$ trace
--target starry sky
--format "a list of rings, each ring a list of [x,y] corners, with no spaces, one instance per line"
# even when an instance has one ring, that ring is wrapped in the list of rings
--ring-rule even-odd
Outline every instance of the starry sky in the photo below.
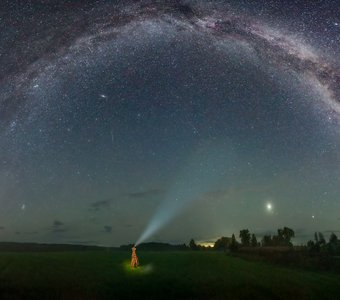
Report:
[[[43,0],[35,1],[3,0],[0,5],[0,241],[91,244],[115,246],[136,241],[144,235],[143,241],[188,242],[190,238],[200,241],[210,241],[248,228],[260,238],[264,233],[274,233],[278,227],[288,226],[296,231],[296,244],[310,239],[315,231],[340,233],[340,30],[339,7],[336,1],[117,1]]]

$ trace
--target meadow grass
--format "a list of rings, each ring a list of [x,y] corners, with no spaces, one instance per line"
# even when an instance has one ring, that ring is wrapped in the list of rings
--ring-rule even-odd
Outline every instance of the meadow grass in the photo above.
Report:
[[[109,251],[75,252],[0,253],[0,299],[129,299],[133,298],[146,299],[298,299],[337,299],[340,294],[340,275],[324,272],[314,272],[282,267],[261,262],[248,261],[219,252],[193,252],[189,251],[175,252],[151,252],[147,251],[138,253],[141,265],[138,269],[130,269],[130,252]]]

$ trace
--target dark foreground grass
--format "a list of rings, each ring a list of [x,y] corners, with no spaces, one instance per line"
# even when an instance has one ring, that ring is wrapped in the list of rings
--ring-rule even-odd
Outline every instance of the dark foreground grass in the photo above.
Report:
[[[145,299],[340,299],[340,276],[332,273],[318,273],[286,268],[259,262],[250,262],[221,253],[207,252],[152,252],[138,253],[142,266],[136,270],[129,267],[130,252],[113,252],[97,251],[93,252],[24,253],[0,253],[0,299],[128,299],[132,298]]]

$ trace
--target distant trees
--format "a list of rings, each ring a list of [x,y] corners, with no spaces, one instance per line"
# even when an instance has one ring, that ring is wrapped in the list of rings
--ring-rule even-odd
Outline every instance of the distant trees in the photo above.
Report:
[[[215,242],[214,245],[214,250],[221,250],[226,251],[231,250],[229,251],[234,252],[238,250],[239,244],[236,239],[234,234],[232,234],[232,237],[222,237]]]
[[[239,238],[240,236],[242,246],[248,246],[250,245],[250,241],[251,237],[250,233],[248,229],[244,229],[240,231]]]
[[[320,246],[324,246],[326,243],[326,241],[323,234],[320,232],[315,232],[314,234],[314,238],[315,244],[318,244]]]
[[[276,235],[264,235],[260,244],[254,233],[250,233],[248,229],[244,229],[240,230],[239,235],[241,242],[240,244],[236,239],[235,234],[230,237],[222,237],[215,241],[213,248],[202,245],[196,244],[195,240],[191,239],[188,247],[184,245],[184,249],[199,250],[221,250],[234,252],[238,250],[240,246],[245,247],[256,247],[261,245],[263,247],[292,247],[292,243],[291,240],[296,236],[294,230],[288,227],[278,228]],[[314,240],[308,241],[306,247],[311,254],[340,255],[340,241],[335,233],[331,233],[328,243],[321,232],[314,232]]]
[[[334,233],[332,233],[329,239],[328,248],[329,253],[332,255],[340,254],[340,245],[339,241],[337,237]]]
[[[310,240],[307,244],[308,251],[313,254],[320,253],[322,250],[323,252],[325,251],[326,241],[323,234],[320,232],[315,232],[314,235],[314,241]]]
[[[331,244],[337,244],[338,243],[338,239],[336,235],[332,232],[330,237],[329,242]]]
[[[288,227],[284,227],[277,230],[277,235],[265,235],[261,242],[262,246],[266,247],[271,246],[271,247],[276,246],[292,246],[291,240],[295,235],[294,230]],[[239,237],[241,241],[241,247],[256,247],[260,245],[255,234],[250,232],[248,229],[242,229],[239,233]],[[229,248],[232,251],[237,251],[239,244],[236,240],[234,233],[231,238],[222,237],[215,242],[214,249],[224,250]]]
[[[320,245],[320,246],[324,246],[326,245],[326,241],[323,234],[320,232],[318,232],[318,241]]]
[[[264,237],[263,235],[262,242],[263,243],[261,243],[263,247],[265,247],[272,246],[273,242],[272,244],[272,239],[271,235],[265,235]]]
[[[287,227],[282,228],[284,229],[278,229],[278,236],[280,237],[280,241],[281,241],[283,245],[287,245],[292,246],[291,240],[294,236],[295,238],[295,234],[293,230]]]
[[[278,229],[278,234],[276,235],[270,236],[272,235],[265,235],[262,240],[262,246],[266,246],[264,247],[271,246],[292,246],[291,240],[295,235],[294,231],[291,229],[287,227],[282,228],[284,229]]]
[[[256,247],[258,245],[256,236],[254,235],[256,234],[252,234],[250,243],[252,247]]]
[[[228,237],[222,237],[216,241],[214,245],[214,249],[218,250],[222,250],[227,251],[231,243],[231,241],[232,239]],[[234,237],[235,239],[235,236]]]
[[[237,251],[238,247],[238,242],[237,242],[234,234],[232,234],[231,241],[229,247],[230,251],[233,252]]]
[[[251,234],[248,229],[244,229],[240,231],[239,236],[241,240],[241,245],[247,247],[251,246],[254,247],[258,246],[257,239],[255,235],[256,234]]]
[[[198,250],[198,247],[194,240],[195,239],[191,239],[189,243],[189,248],[192,250]]]
[[[308,241],[307,246],[309,253],[314,254],[319,254],[321,253],[333,255],[340,255],[340,244],[338,239],[336,235],[332,232],[329,239],[329,240],[328,244],[325,239],[323,234],[320,232],[315,232],[314,235],[314,241],[312,240]]]
[[[319,245],[312,240],[309,240],[307,243],[307,248],[310,253],[318,253],[319,251]]]

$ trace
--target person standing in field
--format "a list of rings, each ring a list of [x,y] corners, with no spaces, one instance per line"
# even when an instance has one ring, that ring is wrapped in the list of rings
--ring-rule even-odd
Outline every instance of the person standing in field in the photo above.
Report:
[[[135,268],[138,267],[139,263],[138,258],[136,252],[136,248],[134,245],[132,248],[131,266],[131,267]]]

